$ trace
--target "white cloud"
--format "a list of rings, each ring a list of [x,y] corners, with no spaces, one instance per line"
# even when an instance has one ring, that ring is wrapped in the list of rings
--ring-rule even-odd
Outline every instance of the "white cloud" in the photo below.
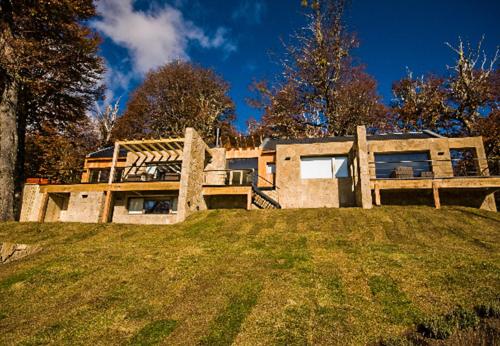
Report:
[[[92,22],[92,26],[115,43],[127,49],[130,56],[134,72],[142,76],[152,69],[174,60],[179,59],[189,60],[187,51],[190,43],[196,43],[205,48],[218,48],[224,50],[226,54],[236,50],[236,46],[227,39],[227,29],[219,28],[212,37],[192,22],[185,19],[182,13],[177,9],[169,5],[153,6],[150,10],[144,11],[134,9],[133,4],[134,0],[101,0],[97,2],[97,7],[100,18]]]
[[[260,24],[267,9],[266,3],[264,1],[254,0],[245,0],[232,12],[232,19],[236,21],[243,20],[250,24]]]

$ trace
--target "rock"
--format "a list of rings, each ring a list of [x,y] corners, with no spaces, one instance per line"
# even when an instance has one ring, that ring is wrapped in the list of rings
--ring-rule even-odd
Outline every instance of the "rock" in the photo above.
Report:
[[[3,264],[20,259],[38,252],[42,250],[42,247],[38,245],[19,244],[11,243],[3,242],[5,243],[0,243],[0,263]]]

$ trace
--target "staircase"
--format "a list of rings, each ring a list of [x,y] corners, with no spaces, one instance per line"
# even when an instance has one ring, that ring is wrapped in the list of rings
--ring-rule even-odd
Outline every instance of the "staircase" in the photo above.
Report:
[[[276,201],[277,197],[277,191],[273,190],[264,191],[260,189],[254,184],[252,184],[252,204],[256,206],[257,208],[262,209],[281,209],[280,204]]]

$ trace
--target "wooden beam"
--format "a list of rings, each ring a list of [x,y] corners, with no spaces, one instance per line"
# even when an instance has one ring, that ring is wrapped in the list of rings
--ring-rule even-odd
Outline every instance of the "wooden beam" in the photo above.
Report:
[[[112,196],[112,191],[109,190],[104,193],[106,193],[103,211],[101,222],[104,223],[110,222],[109,221],[109,217],[111,208]]]
[[[40,222],[44,222],[45,217],[47,209],[48,203],[49,195],[46,191],[42,196],[40,208],[37,221]]]
[[[434,182],[432,186],[434,202],[435,206],[436,209],[440,209],[441,206],[440,201],[439,190],[439,186],[437,182]]]
[[[247,210],[251,210],[252,200],[252,191],[250,190],[247,195]]]
[[[111,191],[140,191],[163,190],[179,190],[180,182],[176,181],[164,181],[160,182],[133,182],[115,183],[110,186],[108,183],[88,184],[79,184],[57,185],[40,185],[40,193],[56,193],[79,192],[102,192],[110,190]]]
[[[381,198],[379,185],[378,185],[376,181],[375,186],[374,192],[375,198],[375,204],[376,206],[380,206],[381,204]]]
[[[203,195],[247,195],[252,192],[251,191],[251,187],[249,186],[215,186],[213,187],[203,187]]]
[[[179,146],[183,145],[181,143],[184,143],[184,138],[170,138],[168,139],[159,139],[149,140],[145,139],[139,140],[133,140],[119,141],[120,145],[127,144],[131,145],[138,144],[161,143],[180,143],[178,144]]]

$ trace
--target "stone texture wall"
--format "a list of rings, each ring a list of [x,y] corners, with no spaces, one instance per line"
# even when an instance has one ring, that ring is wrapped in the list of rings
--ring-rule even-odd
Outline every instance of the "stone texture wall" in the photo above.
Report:
[[[60,221],[67,222],[98,223],[102,212],[105,197],[104,192],[72,192],[70,196],[66,213],[60,214]]]
[[[366,209],[372,208],[372,200],[370,186],[370,176],[368,160],[368,147],[365,126],[357,126],[357,130],[355,140],[354,150],[356,158],[356,163],[354,171],[356,172],[356,181],[355,185],[356,205]]]
[[[193,212],[207,209],[205,201],[203,197],[204,170],[209,161],[207,157],[208,147],[198,133],[192,128],[186,128],[185,133],[185,138],[180,185],[178,208],[178,222],[182,221]]]
[[[20,222],[34,222],[38,221],[42,198],[42,193],[40,193],[40,185],[36,184],[25,184],[23,191],[22,200],[22,205],[20,217]]]
[[[224,185],[226,175],[224,171],[222,171],[226,169],[226,148],[213,148],[209,150],[211,157],[209,162],[205,168],[205,185]]]
[[[352,178],[326,179],[301,179],[300,162],[301,156],[342,155],[348,156],[353,146],[353,142],[331,142],[329,143],[299,144],[281,145],[277,145],[276,156],[276,184],[279,188],[279,202],[283,208],[307,208],[330,207],[355,206],[355,198]]]

